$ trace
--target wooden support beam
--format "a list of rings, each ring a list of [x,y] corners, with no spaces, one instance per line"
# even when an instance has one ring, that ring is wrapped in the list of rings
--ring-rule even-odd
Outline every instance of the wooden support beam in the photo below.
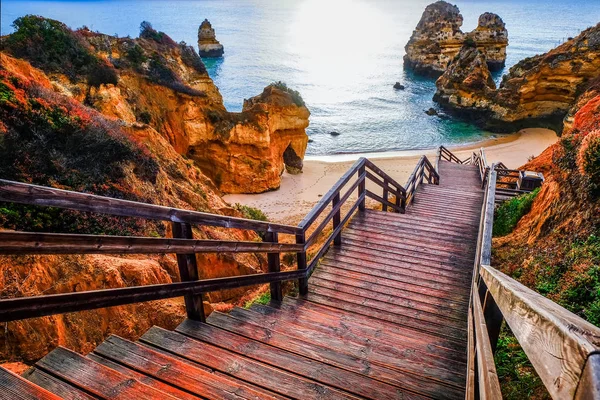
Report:
[[[549,392],[554,399],[570,399],[574,398],[580,380],[583,375],[586,362],[591,355],[600,353],[600,329],[504,274],[487,265],[481,265],[481,276],[511,329]]]
[[[358,187],[358,195],[360,199],[362,196],[362,201],[359,205],[359,211],[365,211],[366,207],[364,194],[366,193],[366,184],[365,179],[362,179]],[[358,172],[359,176],[362,176],[365,172],[365,166],[363,165],[359,168]]]
[[[585,367],[575,395],[575,400],[600,400],[600,353],[595,353],[590,355],[585,365]]]
[[[177,259],[181,282],[199,281],[198,270],[196,256],[193,252],[189,254],[177,254]],[[184,297],[186,308],[188,318],[202,322],[205,322],[206,318],[204,312],[202,292],[195,294],[189,294]],[[172,225],[173,238],[193,239],[193,233],[191,225],[187,223],[174,222]]]
[[[283,300],[282,286],[281,282],[272,282],[270,285],[271,301],[280,302]],[[271,253],[267,255],[268,261],[268,268],[269,272],[280,272],[280,253]],[[278,243],[278,233],[268,232],[266,235],[266,242],[274,243]]]
[[[479,400],[493,400],[502,399],[502,395],[495,365],[494,357],[490,343],[480,300],[478,295],[474,295],[472,306],[475,335],[475,341],[477,360],[476,359],[479,391]]]
[[[306,274],[298,279],[299,293],[300,295],[304,296],[308,294],[308,276],[306,275],[307,271],[307,250],[305,247],[306,239],[305,232],[296,235],[296,243],[303,246],[304,249],[300,252],[297,253],[297,270],[302,272]]]
[[[334,197],[332,203],[332,207],[337,209],[333,216],[333,227],[334,231],[340,224],[341,216],[340,206],[339,208],[340,202],[340,194],[338,193]],[[337,246],[341,245],[342,240],[341,235],[341,229],[340,231],[334,238],[334,245],[338,245]]]

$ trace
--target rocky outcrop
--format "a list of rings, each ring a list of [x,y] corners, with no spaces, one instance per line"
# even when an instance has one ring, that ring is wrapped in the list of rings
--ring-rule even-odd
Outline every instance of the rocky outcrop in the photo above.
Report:
[[[201,24],[198,31],[198,43],[199,53],[202,58],[215,58],[222,57],[224,52],[224,48],[222,44],[216,39],[216,34],[209,21],[206,18]]]
[[[508,34],[503,21],[497,14],[485,13],[480,16],[477,28],[469,33],[463,33],[461,29],[463,18],[457,6],[451,4],[444,1],[437,2],[427,6],[418,24],[405,48],[404,66],[418,73],[435,76],[441,75],[446,69],[451,60],[456,56],[465,42],[476,45],[479,50],[486,55],[489,68],[493,70],[503,68],[506,60],[506,48],[508,44]]]
[[[91,85],[76,75],[68,76],[62,72],[45,72],[24,61],[0,52],[0,177],[7,179],[181,208],[241,217],[241,213],[224,202],[214,184],[194,163],[177,152],[166,134],[169,123],[158,123],[161,114],[149,106],[178,104],[183,107],[186,101],[216,102],[213,109],[223,109],[211,80],[206,80],[200,68],[183,61],[184,48],[176,46],[165,58],[172,57],[187,82],[195,82],[193,86],[181,86],[183,79],[170,81],[174,88],[168,88],[154,81],[152,60],[142,61],[139,66],[132,66],[120,47],[150,46],[159,42],[123,41],[117,44],[95,34],[85,39],[98,46],[105,44],[96,54],[106,52],[119,67],[119,84]],[[58,256],[0,256],[0,297],[5,298],[174,282],[180,280],[175,255],[153,256]],[[150,325],[174,328],[185,316],[182,299],[172,299],[6,323],[0,336],[0,361],[35,361],[57,345],[67,346],[82,353],[90,351],[110,333],[136,340]],[[171,227],[168,223],[113,217],[6,203],[0,207],[0,229],[141,236],[171,237]],[[209,278],[266,272],[266,257],[262,254],[219,254],[197,255],[200,278]],[[259,241],[260,237],[252,231],[201,226],[194,229],[194,237],[199,239]],[[207,294],[205,298],[208,302],[237,301],[248,289],[240,288]],[[172,109],[173,118],[183,111]],[[151,123],[140,122],[141,117]]]
[[[563,126],[563,120],[570,110],[577,102],[581,93],[600,76],[600,24],[583,32],[577,37],[544,54],[523,60],[510,69],[497,89],[489,77],[489,70],[484,62],[482,52],[475,52],[470,46],[464,46],[449,66],[447,71],[436,82],[437,90],[434,99],[448,111],[460,117],[472,121],[483,128],[498,132],[510,132],[529,127],[546,127],[561,133]]]
[[[62,32],[74,42],[87,57],[108,69],[100,74],[90,72],[90,67],[72,71],[70,62],[59,63],[60,56],[50,64],[48,56],[37,59],[36,55],[57,47],[55,43],[48,43],[50,35],[39,38],[40,47],[23,54],[21,49],[29,44],[21,43],[23,35],[6,39],[6,51],[18,53],[48,73],[53,86],[62,93],[90,104],[103,114],[128,124],[145,123],[163,135],[178,153],[192,159],[221,191],[232,193],[258,193],[279,188],[284,167],[293,172],[300,172],[308,138],[304,130],[308,125],[309,113],[300,95],[279,82],[244,106],[242,113],[228,112],[224,107],[221,94],[209,76],[201,59],[192,47],[174,41],[163,32],[156,32],[148,22],[143,23],[139,39],[119,38],[82,29],[74,33],[57,21],[27,17],[27,23],[47,26]]]

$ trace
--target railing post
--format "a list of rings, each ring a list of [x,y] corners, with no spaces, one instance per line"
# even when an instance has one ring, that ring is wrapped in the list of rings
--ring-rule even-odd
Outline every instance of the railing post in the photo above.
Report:
[[[177,254],[177,258],[180,276],[180,280],[183,282],[190,281],[196,281],[199,279],[197,266],[196,255],[192,253],[193,254]],[[189,295],[184,296],[185,305],[188,318],[202,322],[205,322],[206,318],[204,312],[203,301],[203,297],[201,293],[197,294]],[[172,230],[173,238],[188,239],[193,239],[193,234],[191,225],[187,223],[172,222]]]
[[[307,270],[307,264],[306,249],[301,252],[297,253],[297,258],[298,270]],[[308,295],[308,277],[299,279],[299,294],[303,296]],[[305,232],[296,234],[296,244],[305,244],[306,238]]]
[[[358,187],[358,195],[359,197],[365,193],[366,193],[366,186],[365,182],[366,178],[363,178],[360,183]],[[366,208],[365,203],[365,199],[363,198],[359,205],[359,211],[365,211]],[[358,172],[358,176],[361,177],[365,172],[365,167],[364,162],[359,169]]]
[[[280,272],[280,253],[268,253],[267,257],[268,261],[268,268],[269,272]],[[282,286],[281,282],[271,282],[270,285],[271,301],[280,302],[283,300]],[[267,242],[274,243],[278,243],[278,234],[275,232],[267,232],[265,240]]]
[[[497,305],[491,294],[486,288],[483,300],[483,312],[486,323],[490,343],[493,353],[495,353],[500,332],[503,320],[502,312]],[[482,280],[479,285],[486,285]]]
[[[386,186],[387,187],[383,188],[383,199],[387,201],[388,201],[389,193],[388,188],[387,190],[388,182],[387,178],[384,177],[384,186]],[[382,211],[386,212],[388,211],[388,207],[386,203],[382,203]]]
[[[340,225],[341,219],[341,210],[338,210],[333,216],[332,221],[333,219],[333,230],[335,230]],[[334,197],[332,201],[332,207],[335,207],[334,208],[339,204],[340,200],[340,193],[338,192]],[[337,236],[335,236],[334,241],[334,245],[341,245],[341,229]]]

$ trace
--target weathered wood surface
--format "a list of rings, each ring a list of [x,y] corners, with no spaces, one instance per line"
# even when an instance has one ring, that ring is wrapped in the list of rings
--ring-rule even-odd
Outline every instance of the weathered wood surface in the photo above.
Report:
[[[569,399],[573,398],[587,361],[591,354],[600,352],[600,329],[575,315],[543,296],[529,289],[513,279],[489,266],[483,265],[481,269],[481,276],[501,311],[506,321],[553,398],[558,399]]]
[[[37,386],[17,375],[1,367],[0,368],[0,399],[5,400],[12,400],[16,399],[21,400],[60,400],[60,397],[41,387]]]
[[[233,228],[294,234],[302,230],[297,227],[213,214],[136,202],[52,188],[9,181],[0,179],[0,201],[49,206],[74,210],[107,214],[119,216],[132,217],[185,223]]]
[[[152,254],[175,253],[180,254],[195,253],[228,252],[236,253],[243,252],[265,252],[270,253],[297,252],[303,250],[303,245],[274,243],[207,240],[151,238],[143,237],[109,236],[70,234],[18,232],[2,231],[0,235],[0,254]]]
[[[600,399],[600,353],[594,353],[588,358],[580,381],[575,396],[575,400],[586,400],[591,399],[596,400]]]

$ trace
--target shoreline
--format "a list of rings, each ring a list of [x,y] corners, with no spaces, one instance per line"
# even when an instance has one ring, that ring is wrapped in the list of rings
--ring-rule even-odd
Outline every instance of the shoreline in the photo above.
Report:
[[[360,156],[376,160],[377,165],[401,184],[405,183],[421,155],[425,155],[433,162],[438,150],[434,149],[367,153],[340,154],[327,156],[305,156],[303,172],[297,176],[283,172],[280,189],[258,194],[231,194],[223,196],[224,200],[231,204],[238,203],[261,209],[271,221],[295,225],[314,207],[319,200]],[[554,131],[541,128],[530,128],[508,135],[490,138],[480,142],[457,146],[447,147],[461,159],[467,158],[475,150],[483,146],[488,163],[502,161],[509,168],[517,168],[526,163],[531,156],[537,156],[549,146],[557,141],[558,137]],[[373,186],[371,190],[378,190]]]

